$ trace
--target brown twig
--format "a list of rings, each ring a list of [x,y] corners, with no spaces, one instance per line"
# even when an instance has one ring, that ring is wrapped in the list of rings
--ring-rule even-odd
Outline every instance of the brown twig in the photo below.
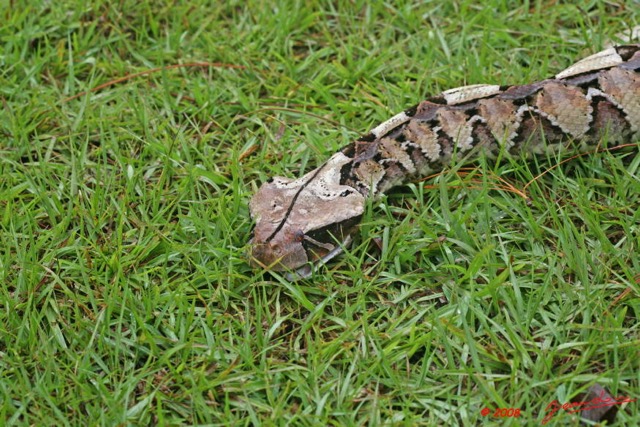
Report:
[[[611,151],[628,147],[635,147],[635,144],[622,144],[617,146],[608,148],[597,148],[593,151],[589,152],[580,153],[562,160],[561,162],[548,168],[536,176],[528,182],[520,189],[516,187],[508,181],[501,177],[491,173],[492,178],[502,183],[502,185],[498,185],[493,188],[495,190],[505,190],[517,194],[525,199],[529,199],[526,191],[529,186],[543,176],[554,169],[567,162],[580,157],[606,151]],[[459,169],[456,173],[461,178],[466,176],[479,169],[476,167],[464,167]],[[444,170],[435,174],[422,178],[421,181],[426,181],[449,172]],[[426,185],[425,188],[434,189],[438,187],[435,185]],[[449,186],[449,188],[460,188],[463,186]],[[475,180],[471,182],[480,184],[480,181]],[[473,189],[479,189],[482,187],[470,187]]]
[[[80,93],[67,98],[63,99],[62,103],[76,99],[85,95],[88,93],[92,93],[113,85],[127,81],[140,76],[147,75],[160,71],[179,68],[194,67],[203,67],[224,68],[243,69],[246,67],[238,65],[221,63],[197,62],[192,63],[168,65],[169,66],[159,67],[137,73],[129,74],[102,84],[88,91],[84,91]]]
[[[611,151],[627,147],[635,147],[635,144],[623,144],[613,147],[601,149],[599,147],[594,150],[595,151],[580,153],[570,157],[563,160],[557,164],[547,169],[536,176],[531,180],[523,187],[523,192],[530,185],[549,172],[567,162],[580,157],[588,155],[591,155],[595,153],[607,151]]]

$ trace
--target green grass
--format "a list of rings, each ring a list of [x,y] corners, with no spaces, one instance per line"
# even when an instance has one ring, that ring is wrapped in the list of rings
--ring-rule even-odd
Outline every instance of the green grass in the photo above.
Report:
[[[565,402],[597,381],[615,395],[640,398],[640,254],[640,157],[608,153],[580,158],[557,168],[513,162],[481,166],[468,173],[447,172],[436,180],[409,185],[370,205],[356,245],[310,280],[295,283],[249,268],[244,255],[252,224],[246,204],[259,185],[273,175],[298,176],[323,162],[334,151],[393,114],[418,102],[426,94],[470,83],[525,83],[550,76],[640,21],[638,2],[510,2],[434,1],[368,5],[366,1],[273,3],[219,2],[78,2],[10,2],[0,1],[0,361],[0,417],[9,425],[287,425],[539,425],[551,400]],[[520,419],[484,418],[479,412],[484,408],[522,408]],[[638,401],[621,406],[618,425],[639,424]],[[545,170],[527,189],[528,200],[501,188],[498,177],[519,190]],[[560,412],[555,419],[562,425],[577,425],[576,417]],[[163,68],[197,62],[213,65]]]

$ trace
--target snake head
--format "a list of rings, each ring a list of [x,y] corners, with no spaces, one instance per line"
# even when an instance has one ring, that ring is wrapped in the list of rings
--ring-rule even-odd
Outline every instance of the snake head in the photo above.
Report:
[[[343,247],[351,242],[351,237],[357,228],[365,207],[365,197],[353,187],[341,184],[342,168],[353,160],[340,152],[334,155],[322,166],[295,180],[277,177],[262,185],[249,203],[251,215],[256,223],[250,243],[251,264],[276,271],[297,272],[288,277],[307,277],[312,273],[313,267],[326,262],[341,252]]]

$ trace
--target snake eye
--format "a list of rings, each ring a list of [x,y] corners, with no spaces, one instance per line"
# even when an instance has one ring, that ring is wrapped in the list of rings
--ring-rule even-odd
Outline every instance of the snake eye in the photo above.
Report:
[[[296,242],[302,242],[304,239],[305,235],[303,231],[301,230],[297,230],[294,234],[294,238]]]

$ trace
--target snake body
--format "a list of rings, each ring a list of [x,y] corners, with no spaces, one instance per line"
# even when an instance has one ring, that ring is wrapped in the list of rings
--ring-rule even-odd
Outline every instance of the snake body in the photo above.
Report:
[[[367,197],[378,197],[392,187],[438,172],[456,162],[468,161],[482,154],[494,158],[507,155],[527,157],[561,152],[572,153],[591,151],[603,143],[610,147],[639,140],[640,134],[640,43],[613,47],[583,59],[551,78],[530,84],[513,86],[475,85],[452,89],[425,100],[386,121],[330,157],[322,166],[297,179],[276,177],[263,184],[250,203],[251,214],[256,223],[250,246],[251,264],[276,271],[296,271],[298,276],[308,276],[315,265],[328,261],[349,244],[363,214]]]

